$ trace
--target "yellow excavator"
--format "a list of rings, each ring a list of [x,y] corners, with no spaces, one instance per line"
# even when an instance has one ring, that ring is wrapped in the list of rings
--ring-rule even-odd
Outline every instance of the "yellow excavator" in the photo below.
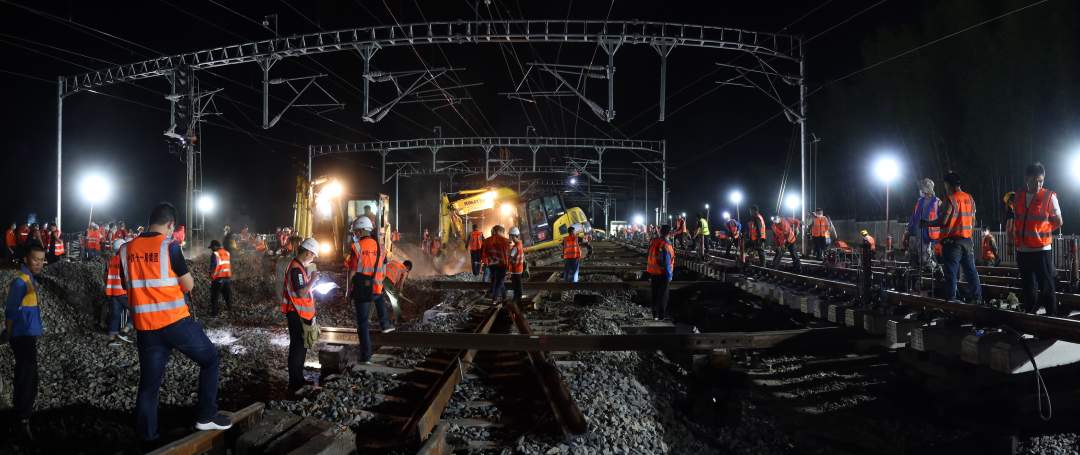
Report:
[[[514,190],[504,187],[467,190],[441,194],[439,223],[437,237],[442,246],[434,261],[436,266],[446,271],[468,263],[466,243],[473,225],[479,225],[486,238],[493,226],[518,227],[527,252],[533,252],[559,246],[568,234],[568,228],[574,226],[577,236],[585,236],[592,228],[582,209],[575,207],[567,208],[561,196],[554,194],[522,200]]]
[[[391,206],[389,196],[381,193],[363,194],[346,193],[341,183],[334,179],[326,177],[320,177],[312,181],[310,185],[302,178],[298,178],[296,202],[294,206],[294,224],[297,229],[297,236],[315,238],[320,244],[318,263],[341,262],[349,252],[350,242],[350,233],[347,228],[358,216],[367,216],[371,218],[380,242],[385,251],[393,252],[390,217]]]

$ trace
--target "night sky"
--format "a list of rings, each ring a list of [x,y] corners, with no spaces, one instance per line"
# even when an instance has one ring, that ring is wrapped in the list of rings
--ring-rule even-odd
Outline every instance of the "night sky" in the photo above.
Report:
[[[266,14],[278,14],[280,36],[373,25],[473,19],[601,19],[667,21],[796,34],[806,38],[809,131],[817,137],[817,204],[836,218],[875,219],[884,215],[884,190],[869,173],[872,158],[889,151],[902,162],[902,176],[892,187],[894,214],[911,211],[917,177],[939,178],[949,168],[959,171],[977,203],[982,222],[998,224],[1001,193],[1020,186],[1023,165],[1035,158],[1048,165],[1047,186],[1060,192],[1067,232],[1075,231],[1080,177],[1068,172],[1069,156],[1080,155],[1080,42],[1080,3],[1068,0],[814,1],[755,2],[557,1],[276,1],[242,2],[219,0],[112,2],[108,8],[93,2],[38,2],[0,0],[0,79],[4,96],[2,150],[4,181],[0,221],[21,221],[34,212],[41,221],[56,216],[56,77],[153,57],[270,38],[274,34],[258,25]],[[740,188],[768,214],[773,214],[785,172],[792,189],[798,186],[797,127],[785,119],[776,103],[755,90],[714,84],[734,74],[714,63],[750,63],[753,59],[736,52],[676,47],[669,57],[667,122],[657,122],[659,58],[648,46],[624,46],[615,56],[615,121],[607,125],[574,98],[544,99],[529,105],[498,95],[515,87],[525,63],[604,64],[606,55],[590,44],[453,45],[385,48],[372,61],[376,70],[399,71],[448,66],[467,68],[441,84],[481,82],[456,109],[402,104],[378,124],[362,122],[362,59],[353,51],[284,60],[272,69],[272,78],[328,73],[322,85],[347,106],[342,110],[321,115],[294,108],[272,130],[261,129],[260,70],[254,63],[196,72],[203,89],[225,88],[216,101],[221,114],[203,127],[204,188],[219,197],[219,209],[207,226],[250,224],[262,232],[291,222],[296,173],[306,158],[306,145],[426,137],[439,125],[443,136],[524,135],[531,124],[539,135],[668,140],[670,212],[693,212],[710,202],[715,221],[730,189]],[[167,79],[156,78],[76,94],[64,99],[64,227],[68,232],[83,227],[89,206],[77,194],[79,177],[94,170],[112,176],[118,193],[110,202],[95,209],[95,220],[124,219],[131,225],[143,224],[150,207],[160,199],[183,204],[184,164],[168,151],[162,132],[168,125]],[[315,173],[339,176],[353,192],[393,191],[392,183],[381,187],[374,155],[327,157],[316,164]],[[434,217],[438,181],[430,176],[402,180],[401,221],[406,233],[418,229],[416,214],[422,211],[426,222]],[[644,180],[630,178],[613,218],[626,219],[643,212]],[[585,93],[600,104],[606,104],[605,81],[590,79]],[[605,167],[631,167],[637,156],[608,152]],[[393,96],[389,84],[373,84],[373,106]],[[277,85],[272,90],[272,116],[291,94]],[[649,206],[659,200],[657,181],[649,181]],[[478,151],[448,153],[440,159],[483,155]],[[431,159],[427,152],[395,159]]]

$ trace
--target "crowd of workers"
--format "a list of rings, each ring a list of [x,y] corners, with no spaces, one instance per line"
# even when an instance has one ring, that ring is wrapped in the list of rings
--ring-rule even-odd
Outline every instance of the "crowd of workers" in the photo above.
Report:
[[[490,236],[485,237],[478,224],[474,224],[465,244],[470,254],[471,270],[473,276],[491,283],[491,298],[496,302],[505,300],[507,292],[505,285],[506,277],[509,273],[515,303],[520,305],[523,292],[522,283],[525,267],[525,247],[518,227],[511,227],[509,231],[499,224],[492,227]],[[582,250],[592,252],[588,234],[577,235],[575,226],[569,226],[561,244],[561,257],[563,261],[563,280],[568,283],[578,283],[581,258],[585,257]],[[425,236],[425,242],[434,242]]]

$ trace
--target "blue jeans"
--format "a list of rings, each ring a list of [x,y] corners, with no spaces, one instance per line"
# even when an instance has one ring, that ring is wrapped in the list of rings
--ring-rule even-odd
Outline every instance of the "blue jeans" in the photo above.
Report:
[[[152,441],[158,439],[158,413],[159,395],[165,370],[173,349],[177,350],[200,366],[198,401],[196,411],[197,421],[207,421],[217,414],[217,402],[219,371],[219,360],[218,351],[206,335],[201,325],[193,319],[189,317],[157,330],[137,331],[137,344],[140,369],[140,377],[136,402],[136,433],[145,441]]]
[[[383,303],[383,295],[373,296],[372,300],[354,300],[357,322],[357,332],[360,342],[360,361],[369,361],[372,355],[372,346],[369,331],[369,322],[370,306],[374,304],[378,315],[380,328],[384,330],[390,327],[390,323],[386,309]]]
[[[109,321],[109,335],[114,336],[119,333],[123,325],[130,326],[130,321],[122,323],[124,312],[128,306],[128,299],[126,295],[109,297],[110,306]]]
[[[506,292],[505,280],[507,271],[507,269],[503,267],[488,267],[490,279],[492,284],[491,291],[492,299],[504,299]]]
[[[963,272],[964,278],[967,282],[968,288],[966,297],[972,299],[972,303],[982,302],[981,287],[974,259],[974,251],[972,239],[947,239],[942,241],[942,265],[944,274],[945,298],[950,301],[957,298],[958,269]]]
[[[87,259],[92,259],[97,258],[101,255],[99,250],[93,250],[87,249],[85,254]]]
[[[564,259],[564,272],[563,274],[565,282],[570,283],[574,283],[578,282],[579,268],[580,263],[578,259]]]

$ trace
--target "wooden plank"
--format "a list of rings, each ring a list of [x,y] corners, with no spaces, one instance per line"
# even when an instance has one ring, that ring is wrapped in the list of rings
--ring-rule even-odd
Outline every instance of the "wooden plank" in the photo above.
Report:
[[[424,443],[417,452],[417,455],[443,455],[451,453],[451,449],[446,440],[446,436],[448,429],[448,424],[444,422],[440,422],[436,427],[428,439]]]
[[[698,350],[752,348],[767,348],[793,337],[824,329],[803,329],[782,331],[705,333],[697,334],[629,334],[607,335],[538,335],[412,332],[396,331],[391,333],[373,335],[373,344],[390,345],[405,347],[425,347],[437,349],[479,350],[487,351],[612,351],[671,350]],[[358,344],[355,333],[336,331],[322,333],[319,341],[340,344]]]
[[[225,437],[226,431],[241,433],[251,427],[263,412],[265,408],[264,403],[255,403],[235,412],[224,411],[221,413],[232,417],[233,427],[227,431],[218,430],[198,431],[178,440],[174,441],[149,453],[155,455],[196,455],[214,451],[223,451],[225,444]]]

